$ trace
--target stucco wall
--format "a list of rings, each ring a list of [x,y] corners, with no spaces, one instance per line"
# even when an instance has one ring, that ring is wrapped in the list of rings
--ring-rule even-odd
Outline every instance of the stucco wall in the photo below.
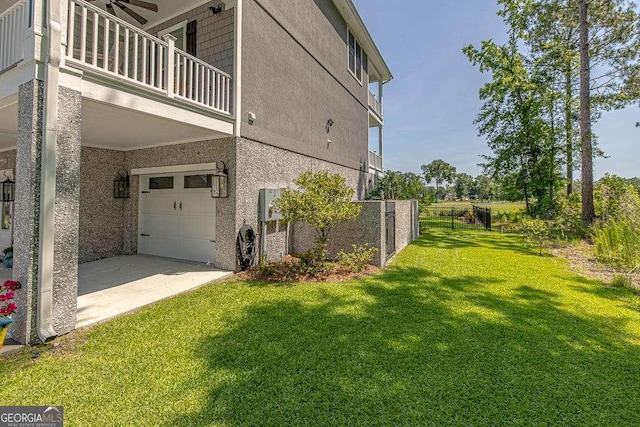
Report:
[[[82,147],[80,172],[81,178],[80,194],[79,239],[79,263],[120,255],[123,251],[124,221],[124,211],[125,199],[115,199],[113,195],[113,182],[119,171],[125,171],[125,152],[88,147]]]
[[[399,200],[395,201],[396,219],[395,241],[396,253],[398,253],[414,240],[419,237],[419,213],[417,200]]]
[[[350,253],[353,244],[358,245],[367,245],[378,248],[378,252],[374,255],[373,264],[379,266],[385,265],[385,242],[384,223],[385,219],[384,204],[379,201],[362,201],[354,203],[362,207],[359,217],[337,224],[330,232],[328,249],[330,257],[335,258],[341,249]],[[311,227],[303,223],[299,223],[293,227],[292,242],[292,253],[299,253],[309,250],[314,246],[315,232]]]
[[[387,263],[386,248],[386,232],[385,201],[360,201],[354,203],[363,207],[357,218],[338,224],[332,229],[328,248],[330,257],[335,257],[341,249],[350,253],[353,244],[358,245],[368,245],[378,248],[373,260],[373,265],[382,266]],[[395,254],[398,253],[419,236],[418,223],[418,208],[417,201],[395,201]],[[292,253],[298,253],[306,251],[313,247],[315,231],[306,224],[298,224],[293,228],[292,243]]]
[[[237,167],[237,197],[236,230],[240,228],[244,220],[260,234],[258,207],[259,209],[259,190],[265,188],[285,188],[291,186],[294,180],[308,170],[318,171],[327,170],[332,173],[337,173],[345,177],[348,185],[356,191],[354,199],[363,198],[367,190],[366,186],[371,176],[364,172],[312,158],[246,139],[239,138],[236,145]],[[264,240],[269,260],[277,260],[281,253],[286,253],[286,224],[269,222]]]
[[[163,30],[183,22],[197,20],[196,43],[196,57],[229,74],[232,74],[234,62],[234,8],[229,8],[217,15],[213,15],[209,8],[214,3],[207,3],[171,19],[147,30],[147,32],[156,35]]]
[[[236,174],[235,149],[235,138],[220,139],[130,151],[125,153],[125,163],[127,170],[152,167],[206,163],[224,161],[229,171],[229,197],[218,199],[216,205],[217,214],[216,229],[216,246],[215,263],[217,267],[231,270],[235,270],[235,234],[237,230],[235,226],[235,178]],[[133,253],[137,252],[139,181],[138,176],[133,176],[131,182],[131,197],[125,201],[124,212],[125,223],[124,248],[124,253]]]
[[[298,0],[294,1],[246,0],[243,11],[243,51],[241,136],[355,169],[368,162],[368,120],[367,87],[359,84],[348,70],[347,26],[330,0]],[[248,121],[248,112],[255,112],[256,120],[250,125]],[[335,122],[328,133],[325,127],[329,118]]]

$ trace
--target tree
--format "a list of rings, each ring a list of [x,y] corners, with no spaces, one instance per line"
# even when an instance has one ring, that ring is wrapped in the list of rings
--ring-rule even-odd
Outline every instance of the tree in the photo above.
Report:
[[[493,78],[480,89],[480,99],[484,101],[480,111],[475,122],[479,125],[479,133],[487,138],[487,143],[493,152],[493,156],[482,156],[485,160],[484,167],[492,176],[506,178],[512,189],[517,191],[525,201],[527,213],[532,211],[532,201],[545,202],[544,211],[552,204],[558,177],[559,162],[557,157],[558,149],[555,142],[553,121],[546,121],[547,115],[552,114],[549,108],[551,97],[544,78],[520,52],[518,35],[524,22],[511,15],[509,11],[505,10],[505,20],[511,23],[509,39],[506,45],[498,45],[491,41],[483,41],[480,50],[470,45],[462,50],[473,64],[479,66],[481,72],[490,72]]]
[[[594,210],[593,191],[593,174],[591,134],[591,110],[589,40],[588,11],[587,0],[578,0],[580,23],[580,56],[581,60],[580,81],[580,129],[582,149],[582,215],[583,225],[590,225],[593,221],[595,214]]]
[[[316,173],[309,170],[293,181],[299,189],[286,188],[275,202],[276,207],[282,214],[285,221],[294,223],[301,220],[315,229],[316,233],[316,255],[319,259],[325,257],[329,234],[333,226],[343,221],[354,218],[360,213],[361,206],[351,203],[355,191],[347,186],[345,178],[337,174],[331,174],[327,171],[320,171]]]
[[[473,186],[475,194],[479,200],[492,200],[496,198],[498,191],[498,186],[494,180],[489,177],[485,175],[478,175],[474,180],[474,184]]]
[[[455,178],[455,190],[456,198],[460,199],[465,198],[469,198],[471,194],[473,187],[474,183],[474,179],[471,175],[464,173],[458,173]]]
[[[520,161],[517,177],[512,175],[515,171],[499,170],[501,176],[510,175],[510,183],[519,185],[525,195],[547,189],[532,198],[538,199],[537,205],[553,207],[556,187],[562,164],[566,165],[567,193],[573,192],[574,153],[580,153],[585,208],[584,219],[588,224],[594,217],[589,214],[592,197],[592,163],[594,155],[600,155],[590,128],[591,122],[599,117],[602,111],[623,107],[640,98],[640,20],[631,0],[498,0],[499,12],[508,27],[509,41],[502,52],[490,40],[479,49],[465,48],[466,55],[483,70],[494,72],[500,69],[507,69],[506,64],[522,64],[512,80],[506,72],[503,81],[512,91],[527,95],[511,107],[519,124],[542,131],[541,138],[528,148],[539,147],[523,157],[520,153],[505,153]],[[492,133],[494,142],[499,134],[512,137],[516,134],[506,119],[491,121],[489,109],[502,107],[509,111],[508,105],[489,105],[485,102],[485,116],[477,118],[485,135]],[[486,101],[492,95],[494,104],[500,95],[499,88],[486,86],[481,98]],[[495,156],[486,163],[495,167],[500,160],[494,149]],[[532,117],[526,121],[521,108],[528,109]],[[582,92],[582,109],[576,94]],[[591,108],[584,108],[586,95]],[[494,115],[501,115],[502,111],[494,111]],[[501,149],[509,145],[502,143]]]
[[[440,185],[444,183],[451,183],[453,180],[456,173],[456,168],[442,160],[438,159],[433,161],[427,165],[422,165],[421,168],[423,172],[425,181],[427,183],[434,181],[436,185],[436,203],[437,201],[437,196]]]

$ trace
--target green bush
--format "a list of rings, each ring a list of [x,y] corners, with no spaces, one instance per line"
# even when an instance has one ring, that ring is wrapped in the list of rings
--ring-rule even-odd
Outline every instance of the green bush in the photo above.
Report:
[[[557,201],[556,211],[554,215],[552,235],[557,239],[566,240],[581,238],[585,237],[585,229],[582,223],[582,207],[580,194],[574,193],[570,194],[572,195],[559,197]]]
[[[282,213],[284,221],[294,223],[298,221],[305,222],[316,230],[315,249],[308,254],[322,256],[321,261],[325,260],[329,234],[333,226],[343,221],[357,217],[362,207],[351,202],[355,191],[346,184],[346,179],[338,174],[332,174],[327,171],[321,171],[317,172],[307,171],[293,182],[299,189],[288,188],[282,191],[280,196],[275,201],[275,208]]]
[[[612,175],[607,175],[598,182],[594,188],[594,204],[596,215],[602,222],[606,223],[610,221],[629,221],[635,227],[640,228],[640,196],[635,188],[631,185],[627,183],[625,179]]]
[[[623,288],[630,287],[632,286],[632,282],[631,278],[623,275],[615,275],[611,281],[611,286],[618,288]]]
[[[366,265],[370,264],[374,256],[379,250],[375,247],[370,247],[368,244],[359,246],[352,245],[352,252],[348,253],[341,250],[338,255],[338,261],[341,266],[355,273],[361,272],[365,267]]]
[[[549,222],[541,219],[529,219],[522,222],[519,228],[519,230],[525,237],[527,245],[534,246],[539,248],[539,255],[542,255],[542,248],[548,243],[551,238],[552,234],[551,235],[552,230]]]
[[[599,226],[595,230],[593,237],[596,255],[601,261],[627,268],[634,267],[640,263],[640,234],[637,228],[633,227],[630,221],[617,221],[613,220]]]
[[[309,276],[314,278],[321,277],[327,274],[330,266],[328,262],[324,261],[327,259],[327,252],[325,248],[316,247],[308,251],[299,254],[300,263],[291,265],[292,273]]]

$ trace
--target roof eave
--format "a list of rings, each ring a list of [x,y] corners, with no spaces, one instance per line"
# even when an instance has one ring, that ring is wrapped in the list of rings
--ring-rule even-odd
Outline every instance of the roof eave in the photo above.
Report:
[[[392,80],[393,76],[391,72],[364,23],[352,0],[333,0],[334,4],[364,49],[368,53],[370,67],[372,64],[379,75],[380,79],[384,82]]]

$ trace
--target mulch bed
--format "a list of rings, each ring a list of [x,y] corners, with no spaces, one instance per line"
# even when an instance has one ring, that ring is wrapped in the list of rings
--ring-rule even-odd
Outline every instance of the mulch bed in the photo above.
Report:
[[[553,255],[568,260],[570,268],[575,272],[582,275],[602,281],[604,284],[609,285],[614,277],[622,275],[630,278],[634,287],[640,290],[640,272],[637,271],[631,274],[626,271],[618,269],[600,262],[595,257],[593,244],[585,239],[581,241],[567,246],[552,249]]]

